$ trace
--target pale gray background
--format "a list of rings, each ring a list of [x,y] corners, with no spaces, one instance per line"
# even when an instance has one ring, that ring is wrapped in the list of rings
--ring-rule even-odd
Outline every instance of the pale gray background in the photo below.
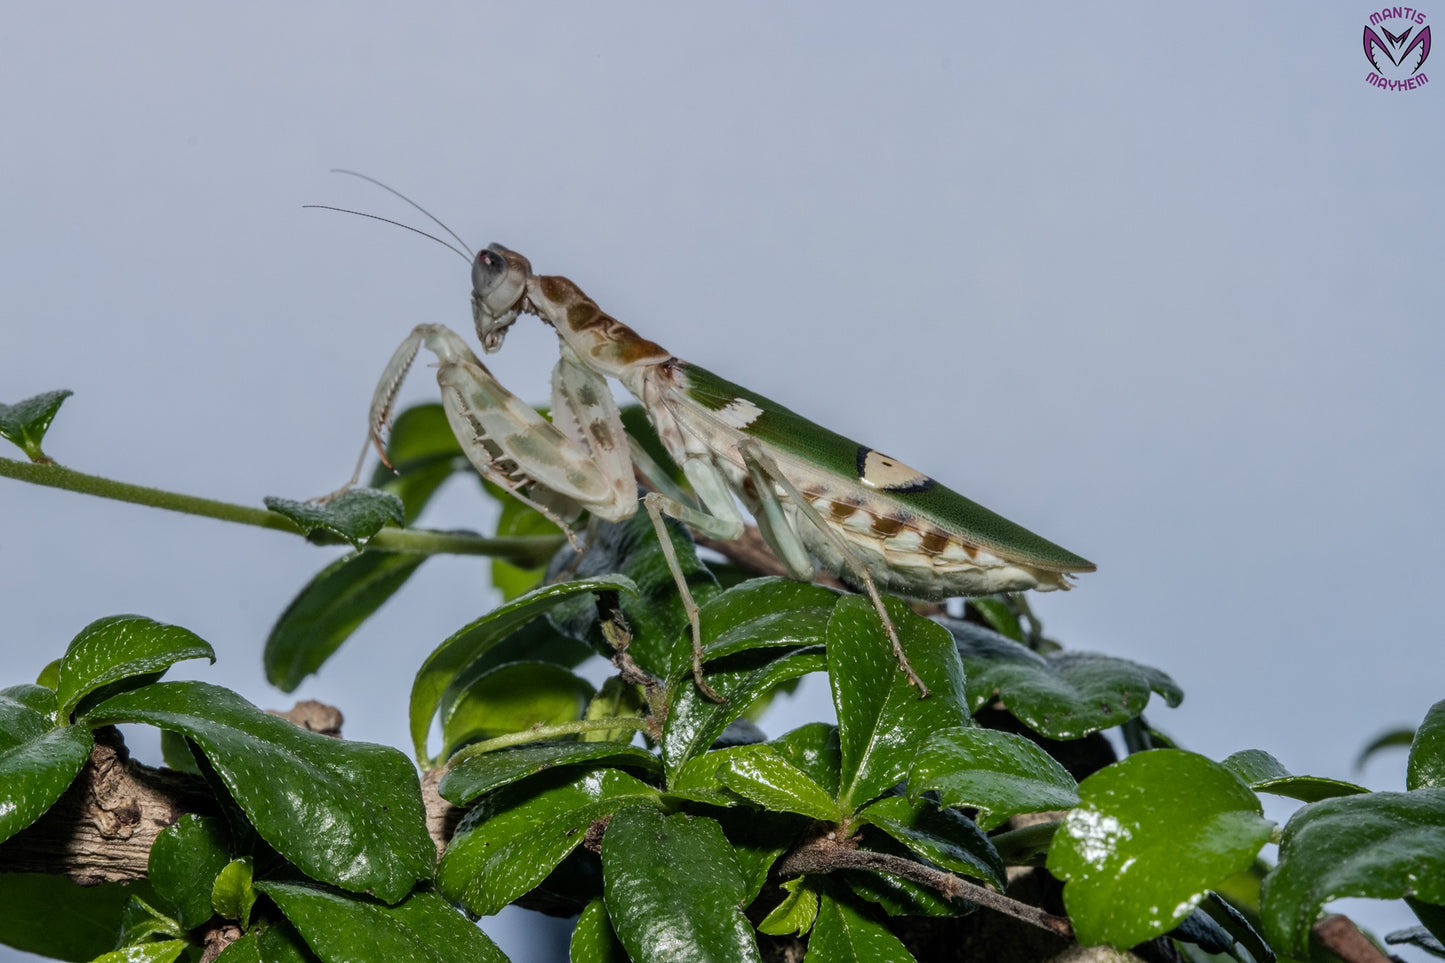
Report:
[[[1184,744],[1215,757],[1262,746],[1295,770],[1348,778],[1356,750],[1387,724],[1413,724],[1445,691],[1437,657],[1441,634],[1441,305],[1443,85],[1393,95],[1367,87],[1360,38],[1366,4],[921,5],[732,3],[683,6],[457,3],[390,15],[349,3],[13,7],[0,34],[0,212],[9,246],[0,264],[0,401],[73,388],[46,447],[76,468],[245,503],[329,491],[349,473],[373,384],[392,348],[417,321],[469,328],[467,269],[450,253],[396,229],[300,207],[329,202],[420,221],[389,196],[326,169],[356,167],[415,195],[477,246],[496,239],[527,253],[540,271],[569,274],[608,309],[674,351],[908,462],[1099,563],[1074,592],[1037,600],[1049,630],[1072,646],[1134,658],[1170,670],[1189,693],[1183,707],[1150,715]],[[221,663],[176,672],[230,685],[265,706],[292,701],[264,684],[258,653],[273,618],[331,554],[280,534],[104,502],[0,480],[1,682],[27,681],[94,617],[132,611],[188,626],[216,645]],[[421,656],[492,601],[481,561],[435,560],[300,693],[344,708],[349,737],[404,745],[406,686]],[[543,400],[555,342],[531,323],[519,325],[493,370],[522,397]],[[567,930],[517,912],[486,925],[521,961],[562,952],[525,946],[515,924],[558,940]],[[436,525],[484,526],[470,493],[456,488],[427,520]],[[769,724],[777,732],[828,706],[817,680]],[[1380,758],[1362,777],[1374,788],[1402,787],[1403,753]],[[1409,922],[1399,913],[1368,916],[1384,929]],[[433,397],[423,376],[406,398]]]

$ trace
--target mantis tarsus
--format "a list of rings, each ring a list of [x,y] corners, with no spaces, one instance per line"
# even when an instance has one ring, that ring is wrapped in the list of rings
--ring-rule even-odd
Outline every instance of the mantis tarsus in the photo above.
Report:
[[[796,579],[811,580],[819,565],[862,588],[872,602],[901,669],[924,697],[928,690],[912,669],[881,599],[880,590],[918,599],[1068,588],[1070,574],[1095,570],[1094,564],[973,502],[895,459],[842,437],[749,390],[684,361],[610,316],[566,277],[535,275],[526,257],[494,244],[471,257],[473,317],[484,350],[498,351],[511,324],[525,312],[552,326],[559,338],[560,358],[552,374],[551,422],[502,386],[456,333],[440,325],[419,325],[393,355],[374,394],[368,436],[379,447],[398,387],[422,345],[436,354],[444,409],[459,442],[476,470],[562,526],[577,546],[573,525],[584,513],[610,522],[625,519],[637,510],[634,463],[606,377],[616,378],[638,399],[696,496],[695,505],[662,491],[650,491],[640,500],[654,524],[686,608],[692,630],[694,679],[703,693],[718,698],[705,681],[698,612],[664,529],[663,516],[674,517],[715,540],[734,540],[745,530],[739,500],[756,521],[761,535]]]

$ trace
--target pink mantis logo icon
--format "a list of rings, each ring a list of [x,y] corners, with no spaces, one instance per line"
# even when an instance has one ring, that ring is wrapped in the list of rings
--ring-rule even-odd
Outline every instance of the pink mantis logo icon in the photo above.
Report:
[[[1371,85],[1383,90],[1412,90],[1428,82],[1428,76],[1421,71],[1431,51],[1431,27],[1425,23],[1426,15],[1416,8],[1396,6],[1384,8],[1371,14],[1363,32],[1363,47],[1366,58],[1372,68],[1366,79]]]

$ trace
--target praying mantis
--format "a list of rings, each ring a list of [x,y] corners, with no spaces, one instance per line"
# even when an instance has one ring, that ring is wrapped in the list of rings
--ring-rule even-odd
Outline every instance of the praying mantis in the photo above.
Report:
[[[1000,516],[896,459],[823,428],[769,399],[681,359],[608,314],[566,277],[537,275],[524,255],[494,244],[470,257],[473,319],[484,352],[497,352],[518,316],[531,314],[555,329],[561,355],[552,373],[550,421],[499,383],[458,334],[439,324],[419,324],[393,354],[372,397],[367,441],[381,451],[397,392],[421,347],[435,354],[443,408],[464,453],[478,472],[558,524],[580,551],[575,525],[585,515],[608,522],[629,519],[641,505],[650,516],[690,621],[694,682],[707,697],[719,699],[704,678],[700,617],[663,522],[666,515],[720,542],[738,538],[746,528],[739,501],[756,522],[761,536],[794,578],[811,581],[820,567],[861,588],[873,605],[900,669],[924,698],[929,692],[910,664],[880,593],[927,599],[1021,591],[1069,589],[1071,574],[1095,571],[1095,564]],[[691,485],[695,501],[654,475],[655,466],[631,450],[607,378],[617,379],[641,404],[663,445]],[[656,484],[639,501],[633,465]],[[365,175],[358,175],[394,193],[452,233],[415,202]]]

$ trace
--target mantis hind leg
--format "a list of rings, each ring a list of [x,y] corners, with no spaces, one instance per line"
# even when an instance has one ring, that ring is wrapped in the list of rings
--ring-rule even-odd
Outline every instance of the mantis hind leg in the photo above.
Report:
[[[747,439],[738,444],[738,448],[758,496],[761,507],[760,523],[766,521],[761,530],[769,544],[791,568],[790,555],[806,550],[793,522],[789,524],[776,489],[780,487],[797,513],[807,519],[832,546],[861,584],[877,613],[901,670],[918,690],[920,698],[926,698],[930,691],[911,666],[872,577],[866,566],[849,547],[846,542],[817,512],[806,498],[755,440]]]

